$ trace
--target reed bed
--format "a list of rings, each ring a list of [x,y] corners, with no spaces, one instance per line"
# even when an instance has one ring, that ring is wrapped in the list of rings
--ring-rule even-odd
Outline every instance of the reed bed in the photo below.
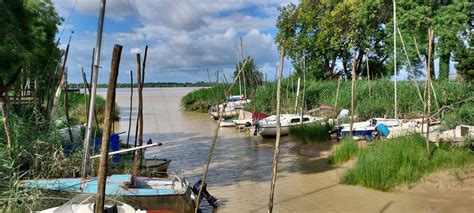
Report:
[[[297,139],[297,140],[302,142],[306,144],[306,143],[317,142],[328,142],[330,139],[330,133],[328,133],[332,130],[333,126],[327,122],[323,122],[321,123],[317,123],[307,124],[290,127],[290,132],[289,134]]]
[[[347,161],[356,157],[359,151],[358,142],[353,140],[349,139],[346,138],[341,141],[339,145],[335,148],[332,154],[329,159],[329,164],[339,165]]]
[[[428,158],[426,151],[426,143],[424,138],[420,135],[411,135],[385,141],[377,141],[375,144],[364,149],[359,152],[356,164],[353,169],[349,169],[342,179],[342,183],[353,185],[359,185],[383,191],[391,191],[398,185],[416,182],[420,180],[424,175],[440,170],[450,168],[461,168],[470,163],[474,162],[474,154],[467,149],[453,149],[446,147],[438,147],[430,146],[431,155],[431,159]]]

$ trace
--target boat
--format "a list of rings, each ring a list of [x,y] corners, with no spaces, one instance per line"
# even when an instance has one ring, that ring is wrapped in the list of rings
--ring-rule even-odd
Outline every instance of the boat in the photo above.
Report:
[[[221,128],[222,127],[234,127],[236,126],[235,121],[238,119],[233,118],[225,119],[223,117],[219,124]]]
[[[362,139],[367,140],[371,140],[382,136],[387,137],[390,133],[389,128],[395,127],[400,125],[400,120],[396,119],[373,118],[363,122],[357,122],[353,123],[352,136],[357,140]],[[350,124],[344,124],[336,127],[337,137],[341,139],[347,137],[351,135]]]
[[[131,174],[115,174],[106,178],[106,185],[105,196],[117,196],[122,199],[126,203],[130,203],[134,208],[149,209],[159,209],[171,211],[187,212],[195,209],[195,206],[197,197],[193,191],[198,190],[202,182],[198,181],[193,187],[185,180],[184,175],[180,176],[175,173],[170,173],[168,177],[164,178],[137,177],[133,178]],[[26,188],[83,194],[96,195],[98,187],[98,181],[97,177],[90,177],[86,178],[70,178],[48,179],[27,180],[22,182],[21,186]],[[217,206],[217,199],[209,195],[205,187],[202,194],[210,196],[204,196],[212,206]]]
[[[285,135],[289,134],[290,127],[299,125],[304,124],[308,124],[323,121],[323,119],[318,117],[314,117],[309,115],[304,115],[302,116],[297,114],[281,114],[280,116],[281,130],[280,134]],[[260,120],[256,125],[256,130],[259,135],[266,137],[276,136],[276,118],[275,114]],[[300,121],[303,116],[303,121]]]
[[[245,108],[250,101],[252,100],[248,99],[242,95],[238,95],[236,96],[231,96],[225,99],[225,103],[226,106],[224,108],[224,103],[212,106],[210,106],[208,112],[210,116],[217,120],[220,116],[226,119],[235,117],[239,116],[241,109]]]

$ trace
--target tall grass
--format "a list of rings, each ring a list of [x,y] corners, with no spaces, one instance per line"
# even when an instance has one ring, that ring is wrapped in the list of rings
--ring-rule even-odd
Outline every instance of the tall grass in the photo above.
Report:
[[[438,112],[438,105],[443,109],[437,116],[442,116],[443,122],[446,126],[453,127],[459,124],[465,124],[474,125],[474,100],[463,101],[474,96],[474,86],[472,82],[454,81],[435,81],[433,84],[438,100],[437,104],[434,97],[432,98],[431,111]],[[393,82],[388,80],[380,79],[370,81],[370,94],[369,89],[368,81],[362,80],[357,81],[355,113],[360,120],[365,120],[374,117],[392,116],[394,111],[393,86]],[[306,87],[305,102],[308,109],[312,109],[321,105],[334,105],[337,86],[337,81],[308,81]],[[423,107],[414,84],[412,81],[400,81],[398,84],[398,106],[399,116],[403,118],[408,118],[423,113]],[[182,108],[189,111],[199,111],[208,106],[216,103],[215,87],[211,87],[195,91],[182,98]],[[275,83],[267,83],[266,85],[258,87],[256,97],[257,111],[268,113],[274,113],[276,110],[276,87]],[[282,113],[294,112],[296,84],[291,84],[291,80],[285,79],[282,86]],[[338,103],[338,108],[344,108],[349,109],[351,105],[351,81],[341,81]],[[219,100],[223,101],[223,93],[222,91]],[[421,93],[423,94],[424,86],[420,86]],[[234,94],[238,94],[238,88],[234,88],[236,90]],[[220,88],[225,87],[220,84]],[[419,85],[423,85],[422,81]]]
[[[347,139],[343,139],[340,143],[335,149],[329,159],[329,163],[332,164],[339,165],[357,156],[359,150],[358,146],[358,142],[350,139],[345,138]]]
[[[330,138],[329,130],[330,132],[333,128],[334,127],[327,122],[318,123],[320,122],[314,123],[294,126],[290,127],[290,132],[289,134],[296,138],[299,142],[300,141],[304,143],[317,142],[327,142]]]
[[[411,135],[385,141],[381,141],[360,151],[358,157],[355,167],[347,171],[341,182],[354,185],[359,185],[384,191],[389,191],[398,185],[406,183],[410,183],[418,181],[425,175],[432,172],[447,168],[457,168],[465,166],[466,164],[474,162],[474,154],[468,150],[462,149],[449,149],[445,147],[431,147],[431,151],[432,155],[431,160],[427,158],[425,139],[419,135]]]

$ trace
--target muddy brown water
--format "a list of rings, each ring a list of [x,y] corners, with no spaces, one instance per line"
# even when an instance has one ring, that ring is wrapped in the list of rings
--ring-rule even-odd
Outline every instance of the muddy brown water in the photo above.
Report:
[[[388,193],[357,186],[340,185],[339,180],[346,169],[329,166],[324,158],[302,156],[298,152],[282,147],[279,164],[274,203],[274,212],[425,212],[453,210],[465,211],[471,208],[469,203],[474,203],[474,195],[471,190],[463,193],[460,200],[448,194],[423,190],[408,190]],[[262,139],[253,135],[239,132],[233,128],[221,128],[219,132],[218,143],[214,152],[207,179],[208,191],[219,199],[220,206],[216,212],[266,212],[268,203],[274,147],[274,139]],[[173,159],[168,171],[183,171],[187,178],[192,184],[202,177],[216,124],[207,114],[180,111],[180,97],[198,88],[145,88],[143,94],[144,108],[144,140],[162,141],[163,146],[148,149],[145,155]],[[135,89],[132,109],[130,108],[130,88],[119,88],[116,94],[116,101],[120,108],[121,120],[115,124],[116,132],[128,131],[128,118],[131,109],[132,111],[132,126],[130,144],[134,141],[138,97]],[[106,89],[98,89],[98,95],[105,96]],[[122,141],[127,142],[127,133],[121,135]]]

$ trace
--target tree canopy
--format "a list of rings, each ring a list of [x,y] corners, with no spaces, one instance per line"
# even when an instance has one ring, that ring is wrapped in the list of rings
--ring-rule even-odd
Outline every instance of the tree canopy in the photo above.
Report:
[[[258,85],[261,85],[263,80],[263,73],[262,73],[254,62],[252,58],[248,58],[239,62],[239,63],[236,67],[236,69],[233,74],[234,74],[234,78],[235,78],[239,77],[239,76],[237,76],[239,69],[243,69],[241,73],[240,72],[240,77],[242,79],[242,83],[244,83],[245,81],[246,86],[250,86],[250,87],[254,88]]]
[[[36,0],[5,0],[0,3],[0,12],[1,16],[0,21],[0,80],[2,85],[15,78],[18,74],[21,68],[28,71],[29,77],[37,78],[38,82],[46,84],[54,71],[60,56],[60,52],[54,41],[57,31],[57,27],[61,21],[56,12],[50,0],[34,1]]]
[[[369,63],[370,78],[385,76],[393,74],[393,0],[303,0],[296,4],[290,4],[281,8],[277,23],[278,32],[275,41],[280,48],[285,48],[291,61],[297,72],[301,73],[303,55],[306,59],[306,65],[308,69],[308,77],[316,79],[332,79],[337,74],[350,77],[350,66],[355,56],[357,61],[356,74],[365,73]],[[414,72],[423,67],[422,62],[418,56],[415,45],[415,38],[423,56],[427,55],[426,51],[428,44],[428,27],[435,30],[435,43],[433,52],[440,60],[440,79],[448,78],[449,63],[452,55],[461,50],[460,46],[469,38],[469,10],[472,5],[468,0],[446,1],[418,1],[397,1],[397,25],[403,38],[409,60],[414,66]],[[403,66],[408,64],[400,38],[397,34],[397,49],[398,53],[397,62]]]

